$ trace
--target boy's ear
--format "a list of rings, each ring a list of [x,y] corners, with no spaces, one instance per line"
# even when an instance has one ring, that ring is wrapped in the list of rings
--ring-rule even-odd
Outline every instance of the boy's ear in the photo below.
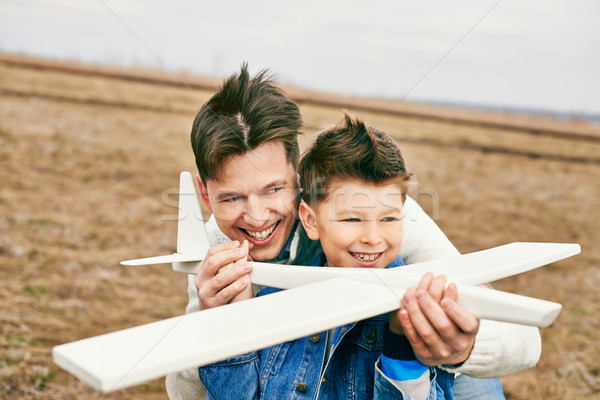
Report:
[[[302,201],[299,206],[299,218],[306,232],[308,237],[312,240],[319,240],[319,236],[318,231],[316,225],[316,216],[312,208],[304,201]]]
[[[196,175],[196,180],[197,180],[200,193],[202,199],[206,206],[210,211],[210,212],[214,212],[213,211],[210,204],[210,200],[208,194],[208,192],[199,174]]]

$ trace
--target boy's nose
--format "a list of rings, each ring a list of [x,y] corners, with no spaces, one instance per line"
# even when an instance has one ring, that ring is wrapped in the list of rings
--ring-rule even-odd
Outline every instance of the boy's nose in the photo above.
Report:
[[[377,228],[370,224],[365,224],[361,233],[360,239],[361,243],[369,244],[371,245],[380,243],[382,241],[382,237]]]

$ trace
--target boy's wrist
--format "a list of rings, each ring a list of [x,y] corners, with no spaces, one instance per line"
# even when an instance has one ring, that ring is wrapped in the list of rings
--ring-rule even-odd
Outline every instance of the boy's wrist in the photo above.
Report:
[[[417,358],[409,341],[405,335],[396,333],[391,330],[387,325],[384,330],[384,337],[382,354],[389,358],[399,360],[416,360]]]

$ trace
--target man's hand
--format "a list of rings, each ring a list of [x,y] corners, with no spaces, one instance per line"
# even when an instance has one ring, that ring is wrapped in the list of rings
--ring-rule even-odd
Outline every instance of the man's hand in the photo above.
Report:
[[[196,281],[196,288],[198,292],[200,310],[211,308],[227,304],[232,300],[237,301],[253,298],[249,275],[252,266],[248,261],[248,244],[246,240],[241,247],[239,241],[234,241],[218,245],[209,249],[197,272]]]
[[[432,273],[426,273],[420,282],[418,288],[411,288],[406,291],[402,301],[402,308],[391,316],[390,329],[399,333],[404,333],[410,342],[417,357],[423,363],[431,366],[444,364],[449,365],[462,363],[468,358],[473,347],[479,327],[479,320],[463,307],[457,303],[457,286],[451,283],[445,290],[446,277],[442,275],[434,278]],[[397,328],[401,325],[401,332]]]

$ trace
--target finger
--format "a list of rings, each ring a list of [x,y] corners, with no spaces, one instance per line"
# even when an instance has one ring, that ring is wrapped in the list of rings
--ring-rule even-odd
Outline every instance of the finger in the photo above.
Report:
[[[444,299],[442,302],[442,306],[449,316],[454,322],[460,331],[460,334],[455,337],[452,341],[448,341],[455,355],[455,359],[446,361],[447,364],[455,364],[463,361],[467,359],[474,345],[480,324],[479,320],[472,315],[472,314],[457,303],[452,300]]]
[[[245,239],[241,246],[237,249],[236,250],[242,250],[246,256],[247,257],[242,257],[231,263],[221,268],[216,272],[218,273],[224,273],[228,271],[236,265],[240,265],[245,262],[249,260],[250,258],[248,254],[248,241],[246,240]],[[242,253],[238,251],[236,254],[242,254]]]
[[[207,265],[203,274],[199,274],[196,279],[196,283],[201,299],[210,304],[211,298],[216,297],[218,293],[226,287],[231,285],[242,276],[248,274],[251,268],[250,264],[246,260],[245,256],[248,250],[248,242],[244,241],[242,245],[236,248],[223,250],[214,254],[212,257],[205,259]],[[227,298],[232,290],[235,292],[235,285],[234,288],[225,292]],[[231,262],[231,257],[242,257],[234,260],[236,262]],[[223,262],[229,262],[223,266]],[[232,247],[237,246],[233,243]],[[216,302],[220,303],[219,298]],[[249,281],[248,278],[246,285]]]
[[[222,273],[217,274],[212,280],[212,294],[222,290],[226,287],[231,285],[235,282],[239,280],[246,275],[248,275],[251,270],[251,263],[243,259],[242,259],[221,269]],[[246,280],[249,281],[249,275]]]
[[[429,293],[433,300],[437,303],[442,299],[444,292],[447,279],[445,275],[439,275],[433,279],[429,287]]]
[[[403,299],[404,307],[408,313],[412,324],[416,332],[427,347],[435,354],[435,351],[439,348],[443,348],[444,345],[433,327],[429,321],[427,316],[422,312],[420,304],[424,296],[429,297],[426,291],[419,289],[418,288],[413,297],[408,290]]]
[[[247,258],[247,250],[240,247],[233,248],[229,247],[217,252],[213,252],[204,259],[198,271],[197,275],[201,275],[203,279],[209,279],[216,275],[219,270],[225,266],[238,260]]]
[[[443,344],[443,346],[439,345],[436,349],[432,349],[432,353],[441,352],[437,355],[443,358],[443,348],[445,347],[455,351],[463,351],[462,347],[466,342],[460,329],[452,318],[446,314],[445,309],[426,292],[417,292],[417,298],[421,311]],[[435,341],[432,345],[438,345]]]
[[[452,299],[443,299],[441,304],[445,312],[462,332],[470,336],[475,336],[478,331],[480,323],[479,319],[475,317],[472,313]],[[456,286],[452,284],[448,287],[454,286],[454,290],[456,290]]]
[[[237,280],[225,287],[217,293],[215,297],[216,301],[222,305],[227,304],[239,294],[246,289],[249,285],[249,280],[243,279],[244,278]]]
[[[205,258],[209,258],[214,255],[221,252],[229,249],[236,248],[240,246],[240,242],[236,240],[232,241],[226,242],[210,247],[206,254]]]
[[[397,334],[403,334],[403,331],[400,318],[400,313],[401,309],[396,310],[390,313],[389,329],[393,332]]]
[[[418,290],[415,295],[418,305],[417,307],[428,325],[438,333],[440,337],[451,335],[457,332],[458,328],[454,324],[450,317],[446,315],[440,304],[431,297],[428,292]]]
[[[418,289],[425,290],[425,291],[429,290],[429,287],[434,276],[431,272],[427,272],[421,279],[418,286]]]
[[[226,304],[234,297],[246,288],[250,284],[249,273],[251,270],[251,264],[243,259],[241,263],[230,264],[221,269],[223,272],[216,274],[213,278],[203,281],[199,285],[197,281],[198,294],[203,308],[209,308]]]
[[[402,328],[402,332],[406,337],[409,341],[414,352],[422,358],[430,358],[431,354],[425,344],[421,339],[418,333],[415,329],[411,321],[408,311],[405,309],[401,309],[398,313],[398,318],[400,322]]]
[[[444,293],[443,299],[447,299],[456,302],[458,297],[458,292],[456,284],[452,283],[450,283],[446,288],[445,292]]]
[[[425,364],[430,365],[427,361],[432,359],[432,355],[427,346],[420,337],[411,320],[408,310],[407,310],[403,304],[403,308],[398,312],[398,317],[401,324],[402,332],[406,336],[419,360]],[[406,292],[402,302],[407,302],[406,306],[410,306],[411,303],[415,301],[414,296],[414,290]]]

